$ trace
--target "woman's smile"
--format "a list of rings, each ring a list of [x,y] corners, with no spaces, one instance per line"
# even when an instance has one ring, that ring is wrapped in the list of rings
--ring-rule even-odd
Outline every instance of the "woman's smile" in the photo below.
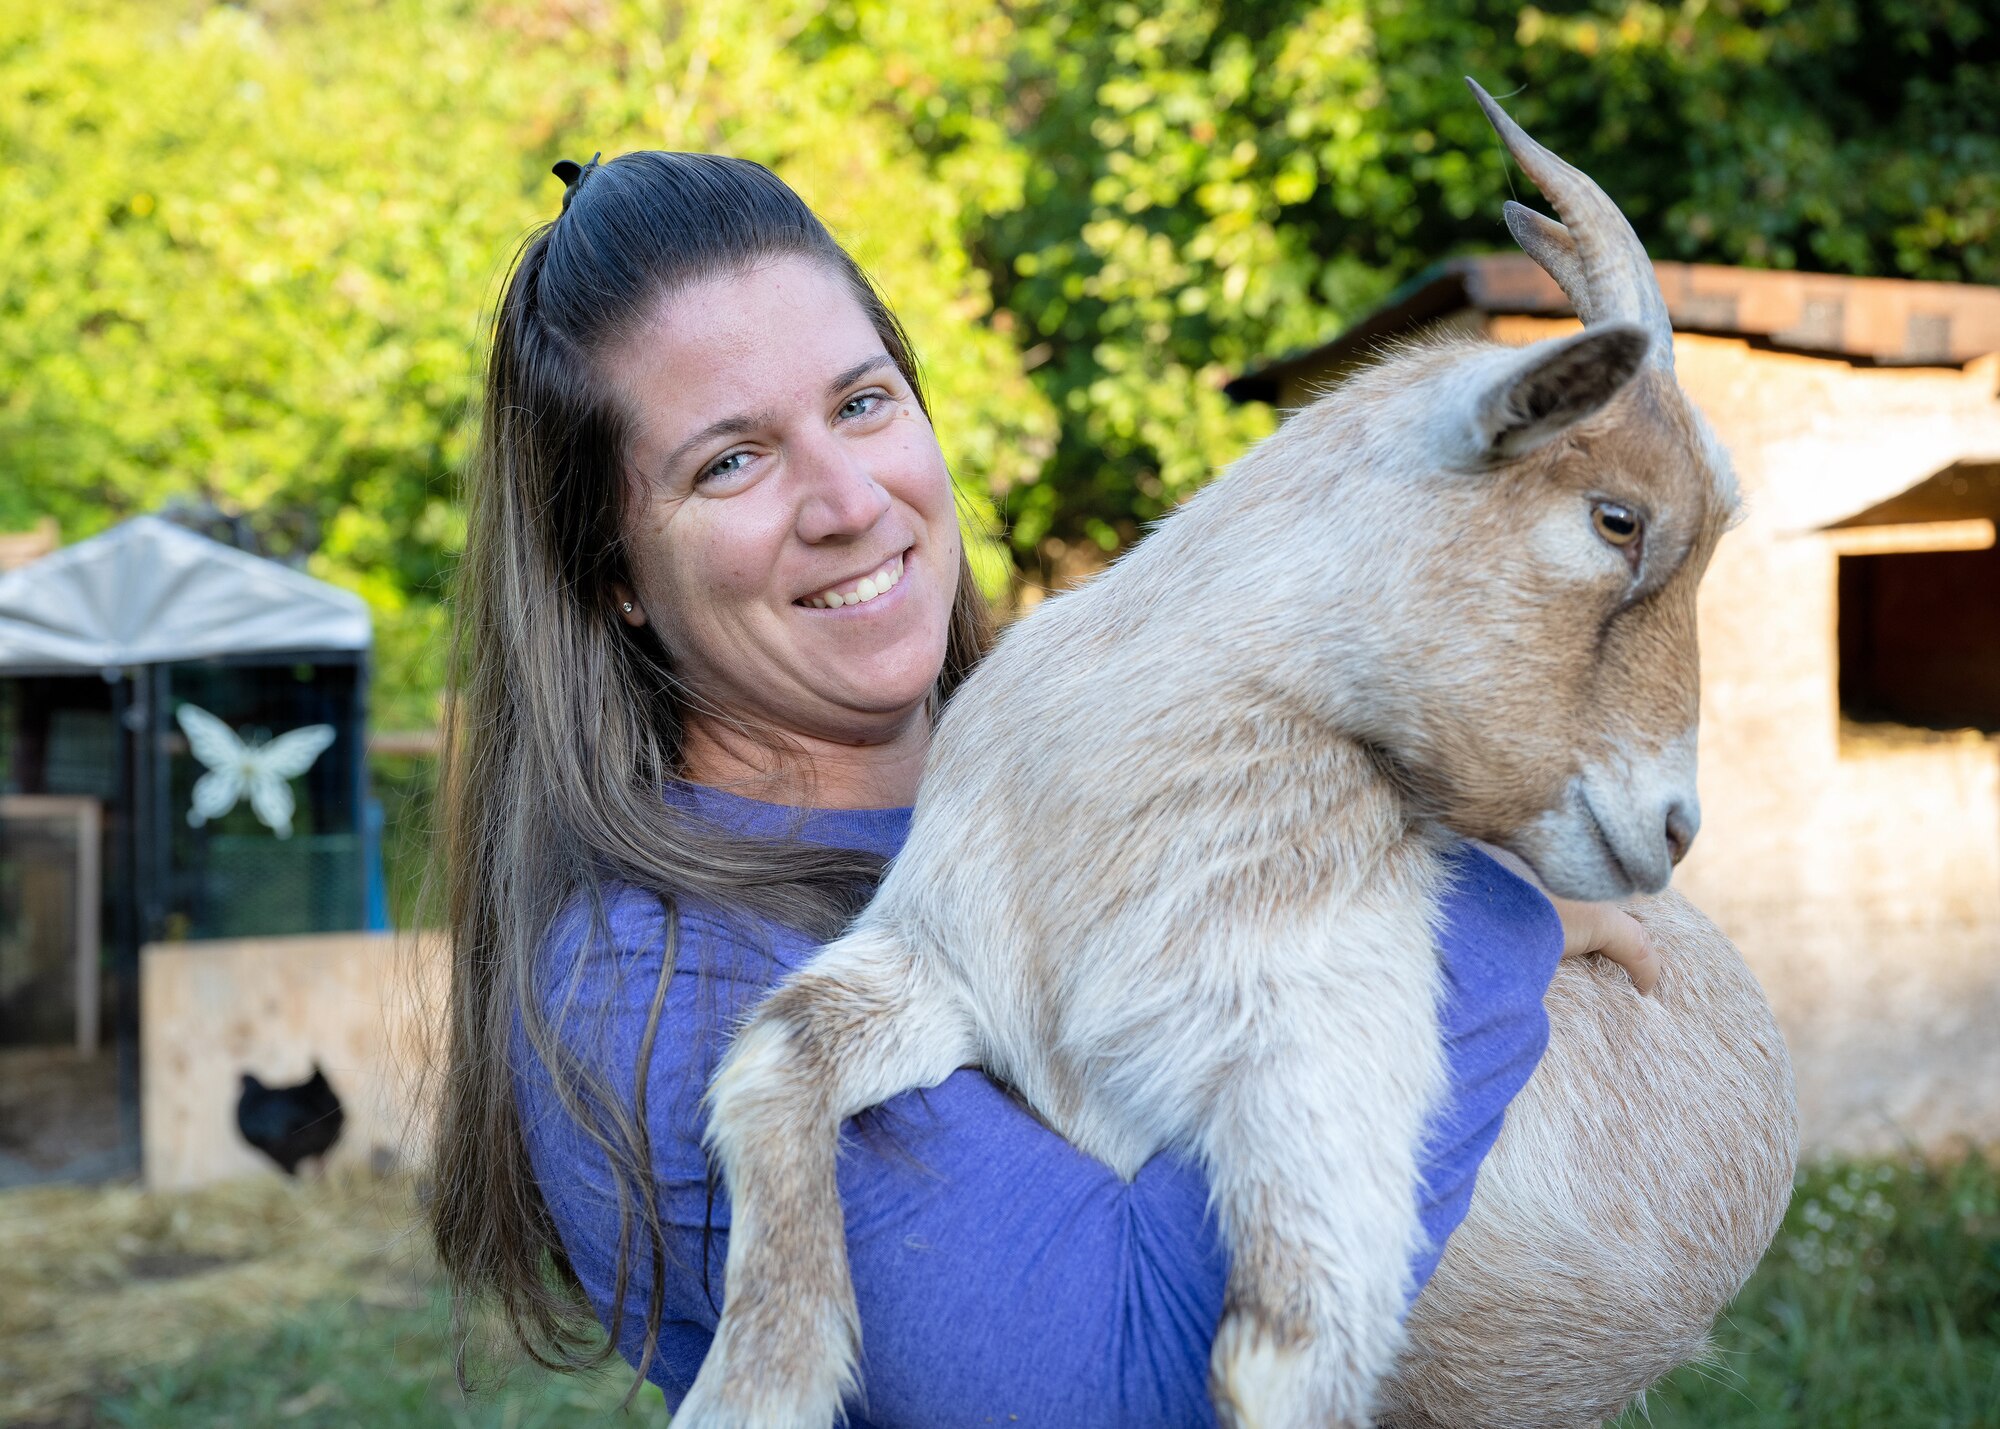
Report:
[[[876,569],[856,579],[843,580],[799,600],[793,604],[817,610],[834,610],[868,606],[873,613],[883,613],[901,602],[889,600],[890,595],[903,589],[906,557],[912,548],[904,548]]]

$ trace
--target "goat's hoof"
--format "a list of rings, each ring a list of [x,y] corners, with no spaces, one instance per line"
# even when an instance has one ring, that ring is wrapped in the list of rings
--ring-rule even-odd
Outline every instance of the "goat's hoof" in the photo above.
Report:
[[[707,1383],[705,1374],[699,1378],[671,1417],[673,1429],[829,1429],[835,1419],[831,1413],[815,1419],[800,1406],[780,1404],[777,1396],[761,1392],[744,1395],[734,1388],[724,1389]]]
[[[852,1361],[828,1350],[818,1359],[804,1350],[814,1339],[809,1335],[777,1336],[748,1329],[726,1314],[690,1391],[672,1415],[673,1429],[830,1429],[840,1417],[843,1397],[852,1375],[842,1367]],[[773,1345],[790,1345],[788,1354]]]
[[[1210,1391],[1219,1419],[1226,1429],[1367,1429],[1368,1417],[1350,1407],[1362,1397],[1358,1387],[1329,1384],[1323,1354],[1308,1335],[1281,1333],[1255,1313],[1238,1310],[1227,1315],[1220,1326],[1210,1356]]]
[[[1219,1418],[1226,1429],[1288,1429],[1309,1424],[1311,1401],[1307,1356],[1301,1343],[1279,1339],[1259,1317],[1239,1311],[1229,1314],[1220,1325],[1211,1353],[1211,1392]]]

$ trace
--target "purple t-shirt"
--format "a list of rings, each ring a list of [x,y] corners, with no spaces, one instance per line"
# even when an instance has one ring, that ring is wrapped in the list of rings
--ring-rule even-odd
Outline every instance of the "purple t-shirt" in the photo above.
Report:
[[[845,1137],[838,1177],[862,1328],[863,1400],[850,1408],[855,1429],[921,1429],[990,1424],[1035,1429],[1214,1426],[1205,1377],[1228,1270],[1198,1164],[1167,1154],[1155,1158],[1128,1184],[1048,1130],[982,1073],[963,1069],[932,1090],[898,1096]],[[670,1230],[664,1321],[649,1376],[676,1405],[694,1379],[718,1319],[729,1212],[723,1189],[710,1202],[700,1098],[733,1026],[778,978],[811,960],[817,945],[793,931],[686,904],[679,911],[679,944],[650,1061],[647,1111],[656,1193]],[[1448,1053],[1449,1091],[1430,1124],[1419,1210],[1431,1247],[1412,1264],[1421,1287],[1469,1204],[1478,1167],[1498,1133],[1504,1108],[1530,1078],[1548,1040],[1542,999],[1561,953],[1560,921],[1542,893],[1469,845],[1458,848],[1443,909],[1441,1025]],[[544,948],[545,1010],[561,1017],[566,1044],[601,1067],[630,1107],[636,1061],[659,973],[666,932],[658,900],[637,888],[607,889],[608,940],[588,938],[588,913],[575,905],[556,921]],[[603,1156],[562,1109],[518,1035],[515,1074],[527,1151],[569,1258],[601,1320],[609,1325],[618,1245],[617,1203]],[[791,837],[893,857],[909,832],[909,809],[805,812],[694,786],[675,786],[669,797],[734,833]],[[635,1364],[641,1349],[651,1270],[639,1241],[619,1350]]]

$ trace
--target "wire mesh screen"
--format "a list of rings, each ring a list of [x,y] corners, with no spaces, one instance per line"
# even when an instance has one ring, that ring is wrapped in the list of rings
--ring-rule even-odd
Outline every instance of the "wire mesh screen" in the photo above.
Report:
[[[120,766],[116,726],[110,710],[91,708],[62,708],[51,711],[47,728],[45,786],[50,793],[84,795],[108,802],[117,798]]]
[[[167,697],[159,714],[166,765],[164,836],[169,846],[164,936],[206,938],[335,931],[364,926],[366,874],[359,802],[362,732],[355,721],[357,666],[338,662],[252,664],[219,662],[178,663],[167,670]]]
[[[284,843],[253,835],[217,835],[208,841],[203,869],[203,886],[189,936],[203,938],[302,933],[357,927],[357,891],[364,877],[361,837],[353,834],[296,835]]]
[[[88,796],[109,805],[119,800],[120,748],[111,684],[94,673],[78,676],[0,676],[0,794],[61,795]]]

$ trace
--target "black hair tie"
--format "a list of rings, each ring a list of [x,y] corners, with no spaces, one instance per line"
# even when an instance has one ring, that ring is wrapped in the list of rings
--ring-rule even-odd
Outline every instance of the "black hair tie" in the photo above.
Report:
[[[569,160],[558,161],[552,168],[552,173],[564,182],[565,188],[561,210],[566,213],[584,179],[598,166],[602,151],[598,151],[588,163],[581,165]]]

